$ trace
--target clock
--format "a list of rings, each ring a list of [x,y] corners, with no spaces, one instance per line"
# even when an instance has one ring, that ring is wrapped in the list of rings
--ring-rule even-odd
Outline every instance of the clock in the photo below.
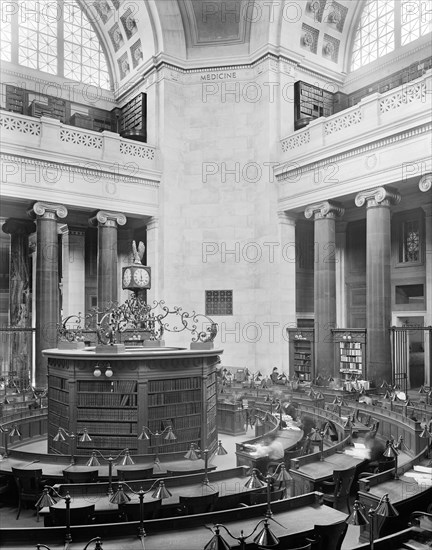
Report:
[[[123,276],[122,287],[125,288],[129,287],[130,284],[132,279],[132,273],[130,268],[125,268],[123,272]]]
[[[148,286],[150,279],[149,274],[145,269],[137,268],[134,270],[133,277],[134,283],[140,288],[145,288]]]
[[[151,289],[151,268],[146,266],[134,264],[127,267],[123,268],[122,283],[122,288],[125,290],[137,291],[138,290]]]

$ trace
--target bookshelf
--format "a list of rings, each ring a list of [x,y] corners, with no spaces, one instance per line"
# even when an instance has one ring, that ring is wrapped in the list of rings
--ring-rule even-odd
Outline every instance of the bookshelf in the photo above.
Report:
[[[333,114],[333,93],[307,83],[302,81],[297,81],[294,85],[295,128],[295,130],[302,128],[308,124],[313,120],[322,116],[327,117]]]
[[[338,370],[342,379],[345,380],[359,379],[366,380],[366,333],[365,329],[336,329],[332,331],[335,344],[336,373]]]
[[[138,95],[122,107],[120,117],[120,132],[121,136],[127,138],[145,142],[147,139],[146,128],[147,106],[147,97],[145,93],[139,93]]]
[[[89,358],[95,352],[78,350],[58,350],[59,355],[68,355],[69,359],[48,357],[49,407],[48,418],[49,448],[64,454],[70,454],[69,442],[52,442],[60,425],[70,433],[80,434],[86,427],[93,442],[81,442],[76,438],[76,455],[87,455],[95,447],[104,454],[116,453],[128,447],[132,454],[154,454],[157,446],[159,453],[187,452],[193,442],[200,448],[214,449],[217,445],[216,404],[217,387],[216,376],[217,355],[211,350],[189,352],[192,357],[178,358],[168,354],[165,359],[135,348],[128,356],[115,355],[109,361],[113,374],[111,378],[106,378],[103,373],[99,378],[93,375],[99,357]],[[173,441],[166,441],[163,436],[150,436],[150,440],[137,440],[144,425],[154,433],[161,432],[168,426],[172,427],[177,439]]]
[[[311,382],[314,377],[314,329],[288,328],[289,340],[290,370],[290,377],[296,377],[301,382]]]

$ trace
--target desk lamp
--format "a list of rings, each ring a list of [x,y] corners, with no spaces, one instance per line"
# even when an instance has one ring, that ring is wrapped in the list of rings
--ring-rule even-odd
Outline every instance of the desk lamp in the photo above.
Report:
[[[354,503],[352,512],[346,520],[347,525],[363,526],[369,524],[369,538],[370,550],[374,550],[374,516],[389,517],[395,517],[399,515],[398,511],[394,507],[389,500],[388,494],[384,494],[381,498],[376,508],[370,508],[366,517],[363,504],[356,500]]]

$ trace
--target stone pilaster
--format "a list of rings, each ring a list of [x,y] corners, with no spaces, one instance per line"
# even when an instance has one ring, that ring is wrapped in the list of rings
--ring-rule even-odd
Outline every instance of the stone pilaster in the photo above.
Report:
[[[345,264],[347,235],[347,222],[338,221],[340,222],[336,222],[336,290],[337,288],[336,297],[337,295],[336,304],[336,319],[338,327],[347,327],[347,311],[346,300],[345,277]]]
[[[36,224],[30,220],[10,218],[2,226],[3,232],[10,235],[9,295],[9,324],[14,327],[31,329],[32,301],[30,282],[31,278],[29,248],[29,234],[36,232]],[[28,332],[15,332],[11,334],[10,349],[11,364],[9,370],[15,371],[20,379],[31,381],[32,333]]]
[[[63,298],[62,309],[63,317],[80,313],[85,314],[85,228],[67,226],[62,228],[62,294]]]
[[[335,376],[334,351],[334,344],[331,330],[336,327],[336,219],[344,214],[344,209],[337,203],[329,201],[308,206],[305,210],[305,217],[309,219],[313,217],[314,221],[314,239],[315,247],[314,270],[314,312],[315,334],[315,362],[316,368],[315,375],[320,375],[325,378]]]
[[[67,216],[68,212],[66,207],[59,204],[36,202],[28,212],[30,216],[36,219],[37,227],[37,238],[36,245],[37,249],[36,272],[36,337],[35,370],[35,385],[37,389],[45,388],[47,384],[47,360],[42,355],[42,350],[57,347],[57,324],[60,320],[59,303],[58,245],[57,222]]]
[[[366,217],[367,229],[366,244],[367,248],[366,259],[366,282],[367,374],[367,378],[374,381],[378,386],[384,380],[390,382],[392,378],[390,329],[391,321],[391,279],[390,272],[391,250],[391,229],[390,206],[400,201],[400,196],[396,190],[390,187],[379,187],[358,193],[355,199],[356,206],[360,207],[366,204]]]
[[[98,247],[97,270],[98,298],[98,307],[102,310],[110,306],[118,300],[118,281],[117,274],[118,258],[117,243],[118,237],[117,233],[118,229],[118,225],[124,226],[127,220],[125,214],[100,210],[88,221],[93,225],[97,225],[98,229]]]
[[[279,288],[278,292],[280,299],[279,303],[280,309],[279,313],[280,318],[278,334],[280,332],[280,347],[281,367],[286,374],[290,373],[288,334],[281,332],[287,328],[296,326],[296,269],[297,249],[295,236],[296,222],[296,218],[285,212],[278,212],[279,226],[280,251],[279,266]]]

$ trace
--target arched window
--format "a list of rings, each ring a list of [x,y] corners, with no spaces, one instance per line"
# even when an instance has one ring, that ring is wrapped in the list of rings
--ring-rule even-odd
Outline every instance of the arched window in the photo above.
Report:
[[[397,48],[405,45],[419,38],[432,30],[432,11],[429,0],[367,0],[362,12],[354,40],[351,62],[351,70],[357,69],[393,51]]]
[[[86,15],[75,1],[42,2],[38,0],[27,0],[23,2],[0,2],[0,15],[2,24],[0,60],[13,62],[27,67],[110,90],[110,74],[104,53],[97,35]]]

